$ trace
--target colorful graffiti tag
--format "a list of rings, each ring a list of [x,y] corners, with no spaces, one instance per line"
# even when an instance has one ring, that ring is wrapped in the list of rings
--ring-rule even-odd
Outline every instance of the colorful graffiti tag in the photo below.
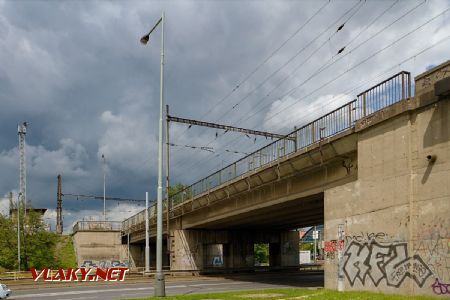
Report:
[[[440,282],[438,278],[436,278],[434,283],[432,285],[433,292],[437,295],[443,295],[450,294],[450,284],[447,284]]]

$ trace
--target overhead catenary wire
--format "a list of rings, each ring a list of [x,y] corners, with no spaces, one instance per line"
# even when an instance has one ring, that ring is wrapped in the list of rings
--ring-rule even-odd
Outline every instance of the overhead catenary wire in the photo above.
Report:
[[[316,41],[323,35],[338,24],[339,24],[344,17],[350,13],[352,14],[340,25],[342,26],[350,20],[356,13],[366,2],[358,1],[351,7],[347,10],[339,17],[334,21],[324,30],[319,34],[317,35],[311,40],[303,47],[287,60],[282,66],[278,68],[268,76],[250,92],[243,98],[239,101],[241,102],[248,98],[251,94],[267,82],[271,78],[291,62],[299,55]],[[236,103],[232,108],[225,112],[219,119],[220,120],[227,114],[236,107]],[[327,41],[339,31],[340,30],[335,30],[331,35]],[[209,145],[214,141],[210,141],[207,145]],[[177,163],[174,167],[178,167]]]
[[[323,31],[314,39],[310,43],[314,41],[319,37],[325,33],[339,22],[343,18],[356,7],[356,8],[353,12],[338,29],[350,20],[362,6],[365,2],[354,5]],[[425,1],[420,3],[395,20],[395,21],[386,26],[381,30],[376,33],[375,36],[381,32],[385,30],[409,14],[416,9],[421,5],[425,3]],[[267,107],[268,105],[264,106],[264,107],[249,115],[250,111],[244,114],[244,116],[236,122],[232,124],[234,125],[240,122],[245,117],[246,121],[247,121],[252,117]],[[369,26],[362,30],[359,35],[365,30],[367,30],[370,26],[390,9],[394,6],[392,4],[389,8],[384,11],[371,22]],[[318,71],[314,73],[310,76],[309,81],[313,77],[319,74],[323,71],[325,66],[329,63],[331,59],[324,63],[324,65],[318,69]],[[289,75],[281,81],[286,80],[305,63],[313,56],[311,54],[306,60],[302,61],[302,63],[295,68],[294,72]],[[266,99],[274,90],[280,86],[282,82],[280,82],[276,87],[269,92],[263,99]],[[374,37],[373,35],[372,37],[364,41],[354,48],[355,49]],[[327,42],[339,30],[337,30],[325,41]],[[317,50],[311,53],[314,54],[326,43],[323,43],[320,47],[316,49]],[[259,102],[256,106],[257,107],[263,102]],[[332,65],[335,64],[337,60],[330,64]],[[355,40],[355,38],[350,41],[349,44]],[[284,95],[277,98],[282,98],[286,96]],[[251,110],[256,109],[253,106]],[[212,142],[211,141],[208,145]]]
[[[366,2],[359,2],[348,10],[342,15],[334,22],[317,36],[297,52],[282,65],[273,72],[268,76],[259,84],[244,97],[237,102],[229,109],[224,113],[222,115],[219,119],[220,120],[226,115],[230,112],[235,109],[240,105],[247,99],[256,91],[260,88],[283,69],[308,48],[324,34],[336,25],[336,24],[356,7],[356,8],[346,20],[339,26],[337,30],[332,33],[317,49],[313,50],[309,56],[304,60],[302,62],[298,68],[308,62],[311,58],[315,54],[335,35],[341,30],[344,26],[361,8]]]
[[[65,193],[60,194],[63,196],[68,196],[76,198],[78,200],[81,198],[97,200],[103,200],[104,198],[103,196],[89,195],[83,194]],[[144,202],[147,200],[138,199],[124,198],[114,197],[110,197],[109,196],[105,197],[105,199],[111,201],[116,201],[135,202]]]
[[[183,147],[187,148],[203,150],[203,151],[214,152],[213,149],[213,147],[200,146],[186,145],[182,145],[171,143],[169,143],[169,146],[176,147]]]
[[[369,60],[383,51],[394,45],[413,33],[434,20],[446,13],[450,8],[448,8],[443,11],[420,25],[414,29],[405,34],[393,42],[379,50],[374,53],[368,57],[359,62],[355,65],[344,72],[335,77],[331,80],[320,86],[304,97],[308,97],[317,91],[323,88],[357,67]],[[299,102],[299,100],[284,108],[276,113],[270,117],[266,119],[266,121],[271,119],[283,111],[291,107],[295,104]],[[246,121],[247,121],[261,111],[260,109],[249,116],[246,116]],[[283,96],[290,95],[291,90]],[[366,39],[363,43],[367,41]],[[391,24],[395,23],[395,21],[392,23]],[[417,8],[418,6],[414,7]],[[402,15],[405,16],[406,14]],[[378,34],[379,32],[375,33]],[[356,46],[359,47],[360,45]]]
[[[279,51],[291,40],[306,26],[327,6],[332,2],[328,0],[310,17],[300,26],[284,41],[274,50],[259,64],[248,74],[243,79],[239,81],[231,91],[218,101],[217,101],[215,105],[204,114],[201,118],[203,118],[209,114],[215,107],[219,105],[227,99],[237,90],[249,79],[264,65]],[[191,127],[189,127],[180,134],[174,137],[176,139],[185,133]]]
[[[350,68],[346,70],[320,86],[305,97],[310,95],[320,89],[328,85],[344,75],[348,73],[356,68],[374,57],[385,50],[391,47],[412,34],[424,26],[446,13],[450,8],[448,8],[414,29],[403,35],[391,43],[363,59],[356,64]],[[274,117],[292,106],[300,101],[299,99],[293,103],[282,109],[276,113],[271,116],[270,118],[266,119],[266,121]],[[284,94],[289,96],[290,94]]]
[[[355,51],[357,49],[371,40],[382,32],[408,15],[426,2],[423,1],[411,9],[377,32],[376,33],[360,43],[349,51],[338,58],[331,63],[328,61],[326,62],[313,73],[299,84],[289,90],[285,93],[275,98],[281,100],[281,99],[285,98],[293,93],[294,91],[303,86],[312,79],[327,69]],[[250,119],[255,115],[268,107],[272,104],[270,103],[258,110],[254,111],[252,115],[246,116],[246,120]],[[343,47],[348,47],[349,44],[353,42],[353,40],[348,44]],[[243,119],[242,117],[238,122]]]
[[[383,31],[397,22],[409,14],[416,9],[421,5],[425,3],[425,0],[416,6],[411,9],[376,33],[356,46],[350,51],[342,56],[337,60],[334,61],[330,64],[325,63],[315,72],[299,84],[292,88],[287,92],[275,98],[281,100],[293,94],[293,92],[308,82],[313,78],[327,69],[332,65],[333,65],[342,59],[346,56],[350,54],[355,50],[372,39]],[[398,42],[413,32],[414,32],[446,12],[446,10],[440,14],[429,20],[410,32],[394,42],[393,44]],[[255,116],[263,110],[269,107],[273,103],[270,103],[255,111],[249,115],[245,115],[245,123],[250,119]],[[243,120],[243,117],[237,121]],[[267,121],[273,117],[269,117],[271,118],[265,120]],[[385,49],[381,50],[384,51]]]
[[[419,56],[435,47],[445,42],[446,41],[450,40],[450,35],[449,35],[427,47],[423,49],[409,57],[405,59],[400,62],[395,64],[391,67],[379,74],[375,76],[368,80],[364,80],[362,84],[361,84],[356,87],[355,87],[351,89],[354,90],[368,82],[373,81],[374,79],[384,75],[389,72],[393,69],[399,67],[405,63],[411,60],[416,59],[417,56]],[[341,98],[342,98],[342,96],[340,97],[335,97],[331,99],[326,103],[327,105]],[[213,168],[207,172],[208,176],[213,170],[216,170],[216,167]],[[204,176],[200,178],[197,178],[197,179],[193,181],[196,182],[202,178],[206,177]],[[344,92],[345,95],[348,92]],[[220,154],[216,154],[217,157]]]

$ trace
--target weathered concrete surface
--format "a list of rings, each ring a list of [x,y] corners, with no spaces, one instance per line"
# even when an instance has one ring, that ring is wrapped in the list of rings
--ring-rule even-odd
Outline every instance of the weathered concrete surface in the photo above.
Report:
[[[448,62],[416,78],[415,98],[398,103],[358,122],[356,129],[358,133],[358,180],[325,190],[325,235],[326,243],[325,288],[336,289],[338,285],[338,271],[339,255],[342,254],[342,282],[345,290],[367,290],[391,293],[440,295],[449,296],[446,287],[450,282],[450,104],[449,97],[437,97],[434,92],[434,83],[445,77],[450,77],[450,63]],[[339,242],[338,227],[341,223],[345,231],[343,241]]]
[[[269,263],[271,267],[279,267],[298,266],[299,262],[299,241],[298,232],[294,231],[256,231],[242,230],[238,231],[232,230],[225,231],[207,230],[174,230],[171,239],[171,270],[204,270],[213,268],[218,269],[227,269],[252,268],[255,266],[254,251],[254,244],[265,243],[269,244]]]
[[[338,288],[338,257],[342,254],[341,283],[345,290],[366,290],[410,294],[446,294],[450,280],[450,220],[449,215],[450,185],[450,119],[449,94],[446,83],[450,75],[450,61],[416,77],[415,97],[401,101],[357,121],[353,128],[256,169],[173,207],[170,223],[171,269],[196,270],[214,265],[211,259],[222,253],[224,268],[244,268],[253,264],[253,243],[270,243],[270,262],[280,266],[298,263],[298,259],[283,251],[282,244],[291,238],[280,238],[284,234],[290,235],[289,229],[325,222],[326,288]],[[131,226],[133,243],[143,242],[144,235],[142,218]],[[267,232],[271,230],[278,232],[278,240],[256,238],[256,232]],[[337,234],[340,225],[344,231],[341,242]],[[156,220],[151,210],[151,221]]]
[[[129,266],[128,262],[127,245],[122,245],[121,238],[121,231],[78,231],[73,234],[73,242],[77,260],[78,266],[93,267]]]
[[[356,160],[356,136],[351,129],[338,135],[288,156],[275,163],[271,163],[248,174],[216,188],[178,206],[173,209],[173,221],[172,228],[181,229],[197,228],[202,229],[258,228],[293,229],[313,224],[319,224],[323,222],[322,203],[322,194],[325,189],[345,183],[356,179],[356,164],[351,163]],[[342,164],[346,160],[351,167],[347,170]]]

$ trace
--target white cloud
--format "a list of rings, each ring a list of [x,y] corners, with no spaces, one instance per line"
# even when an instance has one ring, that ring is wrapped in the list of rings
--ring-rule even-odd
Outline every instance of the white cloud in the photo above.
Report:
[[[116,167],[120,169],[134,172],[138,174],[142,172],[144,167],[154,166],[156,162],[157,139],[149,134],[152,130],[150,128],[150,122],[148,114],[138,110],[132,109],[127,109],[115,115],[110,111],[106,111],[102,113],[100,118],[106,129],[99,141],[97,156],[100,158],[103,153],[105,156],[109,167]],[[158,122],[152,122],[152,125],[156,126]]]
[[[295,98],[291,97],[284,101],[275,101],[271,106],[265,118],[264,123],[264,128],[271,128],[272,130],[281,131],[292,130],[294,125],[302,126],[349,102],[353,99],[351,96],[343,94],[339,94],[337,95],[326,95],[320,96],[311,100],[299,101]]]
[[[360,11],[337,33],[327,40],[335,27],[244,100],[245,96],[356,2],[333,1],[226,100],[218,102],[227,94],[325,2],[266,1],[263,6],[259,1],[236,2],[230,1],[178,1],[149,3],[140,1],[114,2],[90,2],[0,1],[0,128],[0,195],[18,187],[17,136],[13,125],[23,120],[30,121],[33,127],[27,136],[28,178],[28,194],[38,206],[55,209],[56,175],[62,172],[64,192],[102,194],[101,154],[105,153],[108,166],[107,194],[139,198],[147,190],[154,192],[156,186],[159,102],[159,31],[155,31],[154,42],[144,47],[138,43],[139,38],[159,18],[161,9],[166,11],[165,100],[170,105],[171,115],[282,133],[289,131],[322,115],[350,100],[360,91],[402,69],[411,70],[415,76],[431,64],[438,64],[448,59],[449,43],[445,43],[392,70],[392,72],[351,90],[360,80],[367,80],[450,33],[448,13],[413,34],[315,93],[309,94],[334,77],[448,7],[450,0],[428,1],[416,11],[305,84],[288,97],[279,98],[311,75],[364,27],[368,22],[393,2],[366,1]],[[255,141],[231,132],[215,138],[216,130],[193,127],[186,131],[186,125],[171,124],[171,142],[181,145],[210,146],[217,152],[211,153],[180,147],[171,150],[171,181],[189,184],[241,156],[231,153],[218,154],[225,149],[250,152],[270,141],[260,138]],[[344,54],[422,1],[401,1],[347,48]],[[82,218],[84,214],[99,215],[101,205],[94,201],[80,211],[79,202],[68,200],[64,203],[68,219]],[[311,54],[311,58],[267,98],[266,94]],[[325,41],[323,49],[315,50]]]

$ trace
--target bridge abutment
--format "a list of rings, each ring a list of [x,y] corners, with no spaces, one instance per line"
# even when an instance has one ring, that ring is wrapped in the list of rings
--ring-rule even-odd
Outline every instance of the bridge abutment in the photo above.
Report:
[[[413,295],[420,294],[440,294],[450,281],[450,204],[450,103],[448,95],[436,96],[434,88],[436,83],[450,76],[450,61],[416,78],[415,86],[416,90],[415,97],[391,105],[357,122],[355,127],[358,137],[358,180],[325,190],[324,208],[325,220],[325,288],[338,289],[339,281],[344,290],[365,290]]]

